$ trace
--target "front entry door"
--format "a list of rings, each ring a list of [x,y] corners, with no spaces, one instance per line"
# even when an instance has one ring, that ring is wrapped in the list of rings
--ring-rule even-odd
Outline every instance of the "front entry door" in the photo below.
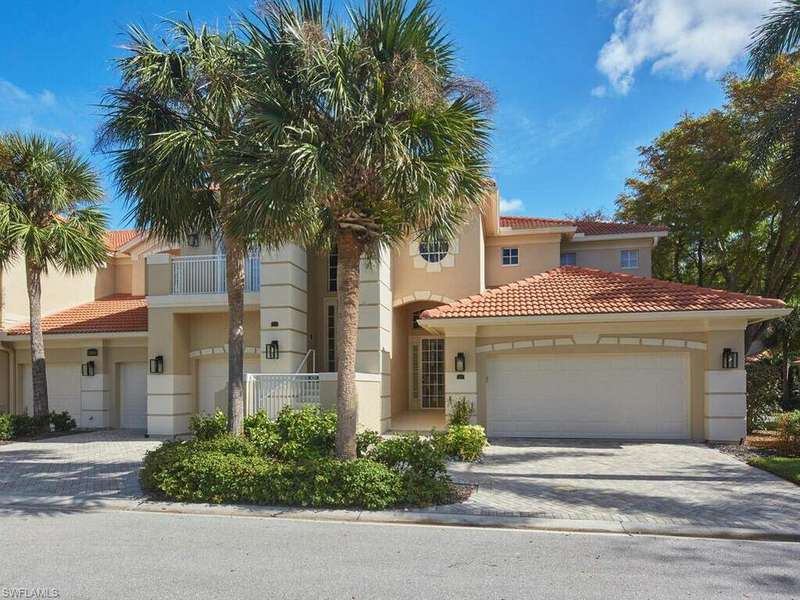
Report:
[[[421,405],[422,409],[445,409],[444,372],[444,339],[438,338],[423,338],[421,341],[420,366],[419,370],[420,374]]]

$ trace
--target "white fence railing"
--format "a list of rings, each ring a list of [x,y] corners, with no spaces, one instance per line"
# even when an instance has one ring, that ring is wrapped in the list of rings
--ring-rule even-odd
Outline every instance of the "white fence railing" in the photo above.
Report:
[[[310,404],[318,405],[320,401],[320,381],[319,374],[313,373],[299,373],[297,374],[247,374],[246,387],[246,414],[253,414],[259,411],[264,411],[269,417],[274,419],[283,407],[288,406],[294,409],[298,409]]]
[[[203,255],[199,256],[181,256],[172,258],[172,293],[176,295],[203,294],[220,294],[226,292],[226,264],[225,255]],[[258,291],[260,287],[260,263],[258,255],[248,255],[245,260],[245,291],[250,292]]]

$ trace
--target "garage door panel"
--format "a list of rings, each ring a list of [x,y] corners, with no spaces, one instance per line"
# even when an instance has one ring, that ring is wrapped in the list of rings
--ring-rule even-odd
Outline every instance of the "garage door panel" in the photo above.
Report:
[[[48,388],[48,404],[51,411],[61,412],[66,411],[80,424],[81,406],[80,363],[46,363],[46,368]],[[32,371],[30,365],[25,365],[22,370],[22,380],[23,402],[24,409],[29,415],[33,415],[33,402]]]
[[[490,436],[662,438],[680,439],[688,437],[688,360],[684,354],[664,353],[660,354],[578,355],[558,356],[516,355],[495,357],[489,361],[487,369],[489,380],[487,391],[488,428]]]

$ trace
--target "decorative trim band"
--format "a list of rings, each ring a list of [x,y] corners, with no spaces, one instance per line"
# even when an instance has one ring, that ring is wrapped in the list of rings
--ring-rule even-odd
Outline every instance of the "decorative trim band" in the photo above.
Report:
[[[580,345],[638,345],[655,347],[680,348],[695,350],[707,350],[707,344],[702,342],[666,338],[598,336],[583,334],[577,334],[573,336],[566,336],[555,338],[542,338],[477,346],[476,353],[482,353],[514,350],[528,348]]]

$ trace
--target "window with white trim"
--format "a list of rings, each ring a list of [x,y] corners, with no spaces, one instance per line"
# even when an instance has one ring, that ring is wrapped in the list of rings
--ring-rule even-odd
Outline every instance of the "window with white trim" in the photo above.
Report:
[[[447,255],[449,251],[449,244],[447,240],[435,240],[431,241],[424,241],[419,243],[419,254],[424,260],[430,263],[437,263],[442,261]]]
[[[515,266],[519,264],[519,252],[518,248],[514,247],[513,248],[509,247],[510,248],[502,248],[502,266]]]
[[[634,249],[632,250],[622,250],[620,254],[620,265],[622,269],[635,269],[639,268],[639,249]]]
[[[336,372],[336,305],[332,303],[327,305],[327,316],[326,331],[327,335],[326,344],[326,363],[328,372]]]
[[[577,258],[575,252],[566,252],[561,254],[560,259],[560,266],[577,266]]]

